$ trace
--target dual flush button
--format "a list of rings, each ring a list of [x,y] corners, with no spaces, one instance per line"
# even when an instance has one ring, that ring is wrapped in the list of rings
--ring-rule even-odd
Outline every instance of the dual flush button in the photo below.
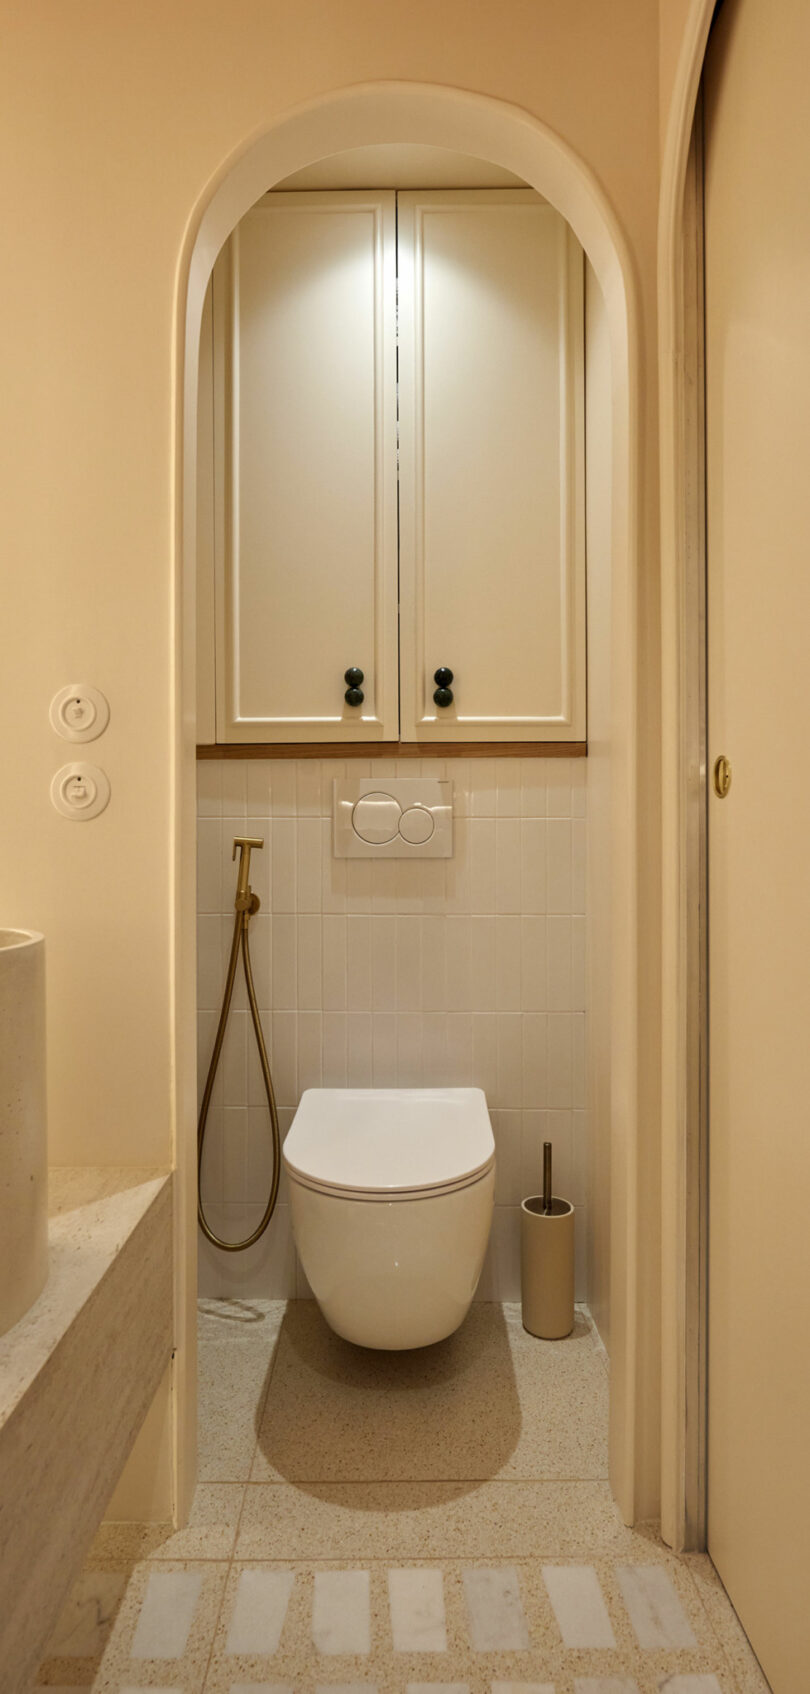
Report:
[[[334,852],[337,857],[450,857],[452,853],[452,786],[449,781],[421,778],[392,779],[381,784],[379,778],[337,779],[334,785]]]

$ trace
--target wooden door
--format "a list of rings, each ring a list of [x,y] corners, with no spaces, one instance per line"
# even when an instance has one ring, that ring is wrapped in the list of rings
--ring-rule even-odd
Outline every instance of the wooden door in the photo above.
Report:
[[[403,740],[579,739],[585,736],[582,342],[583,338],[583,258],[564,220],[530,190],[402,192],[398,197],[400,472],[401,729]],[[441,666],[453,671],[452,705],[436,707],[434,672]]]
[[[395,739],[398,732],[395,303],[395,198],[393,193],[281,193],[269,193],[241,220],[215,276],[214,305],[222,367],[219,462],[225,466],[222,500],[225,518],[217,568],[217,739],[228,742]],[[352,666],[364,671],[362,705],[346,705],[344,672]]]
[[[806,87],[810,50],[810,9],[804,0],[725,0],[711,39],[706,68],[705,135],[709,763],[726,754],[733,775],[727,798],[709,798],[710,1087],[708,1549],[776,1694],[804,1694],[810,1675],[810,1229],[810,678],[810,106]]]

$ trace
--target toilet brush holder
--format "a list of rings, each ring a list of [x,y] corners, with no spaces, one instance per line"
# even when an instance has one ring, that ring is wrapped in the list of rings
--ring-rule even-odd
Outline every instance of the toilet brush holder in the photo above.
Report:
[[[522,1318],[524,1328],[537,1337],[551,1340],[560,1339],[571,1333],[574,1323],[574,1206],[566,1200],[555,1197],[548,1201],[542,1196],[531,1196],[521,1203],[521,1262]]]

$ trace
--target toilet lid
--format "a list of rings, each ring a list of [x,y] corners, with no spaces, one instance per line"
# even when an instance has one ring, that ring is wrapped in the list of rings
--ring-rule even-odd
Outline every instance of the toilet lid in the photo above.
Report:
[[[429,1192],[465,1184],[483,1172],[493,1161],[495,1148],[484,1092],[474,1088],[440,1088],[436,1089],[311,1089],[304,1093],[284,1145],[284,1163],[293,1175],[318,1188],[372,1194]]]

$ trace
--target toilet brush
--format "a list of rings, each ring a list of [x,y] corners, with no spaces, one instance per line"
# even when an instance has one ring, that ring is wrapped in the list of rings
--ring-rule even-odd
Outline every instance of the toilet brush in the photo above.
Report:
[[[552,1144],[546,1141],[543,1145],[543,1173],[542,1194],[524,1199],[521,1210],[521,1268],[523,1325],[531,1333],[543,1339],[560,1339],[571,1333],[574,1322],[574,1209],[571,1203],[553,1195],[552,1176]]]

